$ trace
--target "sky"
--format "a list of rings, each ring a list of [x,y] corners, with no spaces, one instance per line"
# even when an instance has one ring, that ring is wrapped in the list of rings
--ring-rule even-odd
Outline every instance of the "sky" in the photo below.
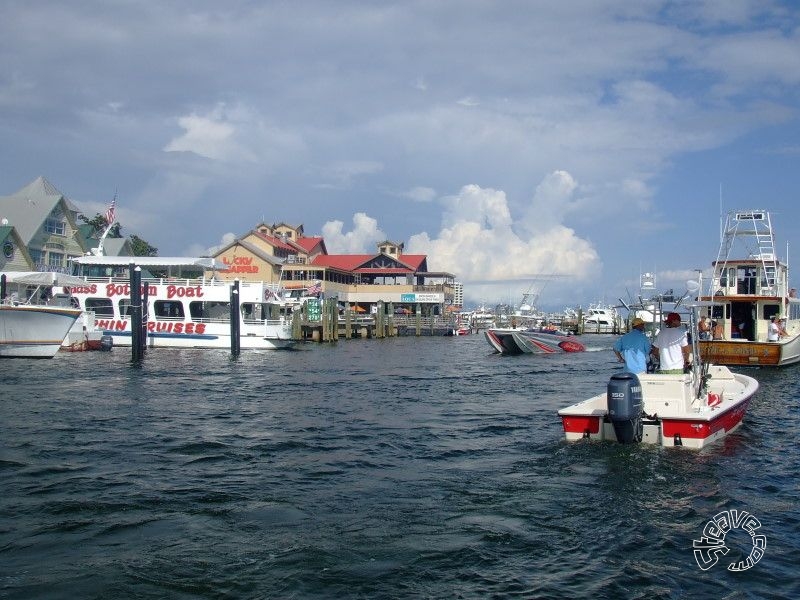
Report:
[[[524,292],[536,295],[539,307],[549,310],[636,298],[642,272],[655,272],[657,289],[679,293],[717,258],[721,214],[738,209],[770,210],[781,257],[792,265],[800,239],[797,194],[800,177],[800,5],[790,0],[560,0],[280,1],[132,0],[71,2],[0,0],[0,195],[10,195],[42,175],[89,216],[104,212],[114,195],[123,235],[137,234],[165,255],[203,255],[264,223],[302,224],[307,235],[323,235],[329,253],[373,253],[380,241],[403,242],[406,253],[427,254],[429,270],[449,272],[464,284],[466,304],[520,303]]]

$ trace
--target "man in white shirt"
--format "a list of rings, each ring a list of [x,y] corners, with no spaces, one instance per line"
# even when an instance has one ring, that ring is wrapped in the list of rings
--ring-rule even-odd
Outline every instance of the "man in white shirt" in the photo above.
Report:
[[[665,327],[661,329],[653,342],[651,351],[658,360],[660,364],[658,372],[664,374],[683,374],[685,368],[689,366],[689,358],[690,348],[686,329],[681,326],[681,318],[678,313],[672,312],[667,315]]]
[[[786,334],[782,327],[778,316],[774,315],[771,319],[768,329],[767,341],[771,342],[775,342],[779,341],[781,337],[785,336]]]

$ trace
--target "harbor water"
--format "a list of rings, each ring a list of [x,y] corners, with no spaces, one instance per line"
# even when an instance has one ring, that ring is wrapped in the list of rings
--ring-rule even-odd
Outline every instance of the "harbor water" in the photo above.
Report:
[[[800,367],[748,371],[762,384],[739,431],[702,451],[564,441],[557,409],[600,392],[619,367],[611,350],[613,336],[583,336],[589,351],[577,354],[502,356],[492,353],[482,334],[459,337],[343,340],[335,344],[304,344],[291,351],[243,352],[235,361],[225,350],[149,350],[142,364],[132,365],[129,347],[91,353],[60,353],[52,360],[4,360],[0,365],[0,598],[708,598],[800,598],[800,381]],[[726,565],[746,559],[753,546],[751,535],[734,527],[724,540],[731,551],[703,571],[692,552],[710,519],[727,511],[746,511],[758,520],[767,548],[756,565],[735,572]]]

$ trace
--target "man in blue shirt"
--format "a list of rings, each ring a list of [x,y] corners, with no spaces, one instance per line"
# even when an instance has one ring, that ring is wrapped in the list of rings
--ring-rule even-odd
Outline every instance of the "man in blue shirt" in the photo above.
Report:
[[[644,333],[645,323],[641,318],[634,318],[631,324],[631,330],[627,333],[616,340],[614,344],[613,349],[619,361],[625,363],[625,370],[637,374],[645,373],[647,370],[647,362],[651,349],[651,342]]]

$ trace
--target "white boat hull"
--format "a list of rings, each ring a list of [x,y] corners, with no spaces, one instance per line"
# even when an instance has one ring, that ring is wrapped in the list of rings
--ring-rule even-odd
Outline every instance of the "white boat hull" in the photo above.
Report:
[[[197,327],[203,323],[181,322],[164,323],[156,320],[147,323],[146,346],[152,348],[164,347],[183,348],[230,349],[231,345],[230,324],[205,324],[205,327]],[[293,346],[295,342],[291,338],[291,323],[281,322],[264,328],[251,328],[243,326],[240,332],[239,345],[241,350],[261,350],[284,349]],[[129,327],[121,331],[100,317],[96,325],[103,329],[103,334],[111,337],[114,346],[130,347],[132,343],[132,335]],[[183,327],[176,327],[179,323]]]
[[[758,389],[758,382],[751,377],[733,372],[723,366],[712,365],[709,369],[708,391],[697,399],[691,374],[680,375],[644,374],[638,376],[642,388],[643,412],[651,418],[643,418],[643,431],[642,442],[668,447],[677,446],[699,449],[717,441],[740,427],[750,401]],[[608,395],[604,393],[558,411],[567,441],[575,441],[583,439],[617,441],[614,428],[608,417]]]
[[[23,358],[52,358],[58,351],[67,333],[81,314],[81,310],[57,307],[24,305],[12,306],[3,304],[0,308],[0,357]]]
[[[233,283],[212,278],[142,278],[142,299],[147,298],[147,314],[145,319],[146,347],[230,349],[232,331],[230,309]],[[269,350],[286,348],[294,345],[290,312],[275,286],[262,282],[238,282],[238,312],[239,350]],[[95,312],[94,329],[111,338],[113,346],[131,346],[133,322],[131,304],[130,278],[122,277],[85,277],[82,284],[71,284],[67,292],[77,300],[82,309]],[[112,259],[103,257],[83,257],[73,262],[92,264]]]

